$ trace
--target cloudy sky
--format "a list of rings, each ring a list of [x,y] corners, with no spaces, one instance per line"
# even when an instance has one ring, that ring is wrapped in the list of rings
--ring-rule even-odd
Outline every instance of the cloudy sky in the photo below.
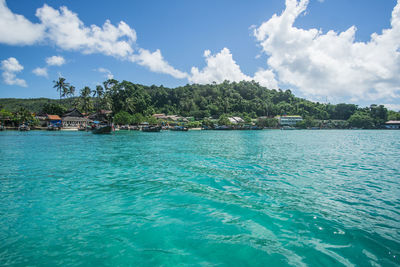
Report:
[[[400,0],[266,0],[246,1],[242,0],[196,1],[175,0],[167,1],[108,1],[102,0],[72,1],[60,0],[44,1],[0,0],[0,97],[57,97],[52,81],[62,76],[79,89],[87,85],[92,87],[110,78],[149,85],[153,84],[174,87],[191,83],[208,83],[225,81],[254,80],[269,88],[291,89],[296,95],[313,100],[332,103],[349,102],[365,105],[373,103],[384,104],[395,109],[400,109]]]

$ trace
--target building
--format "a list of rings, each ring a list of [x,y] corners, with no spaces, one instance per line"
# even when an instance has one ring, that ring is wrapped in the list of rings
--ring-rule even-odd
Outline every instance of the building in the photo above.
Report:
[[[50,125],[58,127],[62,125],[62,121],[60,117],[57,115],[46,115],[46,118],[47,126],[51,126]]]
[[[160,114],[153,114],[152,116],[156,118],[157,119],[173,122],[188,122],[188,119],[177,115],[166,115],[162,113]]]
[[[81,126],[86,126],[88,122],[88,120],[80,111],[75,108],[73,108],[62,115],[62,127],[65,128],[69,128],[73,129],[78,128]]]
[[[400,121],[388,121],[385,123],[385,127],[388,129],[400,129]]]
[[[302,121],[303,120],[301,116],[297,115],[285,115],[281,116],[277,116],[276,119],[278,119],[280,125],[283,126],[295,126],[297,123]]]
[[[231,124],[238,124],[246,122],[240,117],[229,117],[228,120],[229,120]]]

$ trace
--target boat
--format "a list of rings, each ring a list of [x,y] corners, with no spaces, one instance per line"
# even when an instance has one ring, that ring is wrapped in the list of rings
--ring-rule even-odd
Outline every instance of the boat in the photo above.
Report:
[[[169,129],[172,131],[188,131],[189,129],[187,127],[181,126],[175,126]]]
[[[92,133],[95,134],[111,134],[113,129],[114,128],[110,125],[99,125],[92,128]]]
[[[83,125],[78,127],[78,131],[89,131],[90,129],[90,127],[89,126],[85,126]]]
[[[21,124],[18,129],[20,131],[30,131],[30,127],[29,126],[25,124]]]
[[[142,131],[145,132],[160,132],[161,128],[161,126],[144,126],[143,128],[142,126]]]
[[[59,131],[60,129],[60,127],[56,125],[52,124],[50,124],[47,128],[48,131]]]
[[[232,130],[232,127],[224,125],[220,126],[216,126],[215,129],[216,130]]]
[[[284,126],[280,129],[283,130],[296,130],[296,128],[294,127],[288,126]]]
[[[2,124],[0,127],[0,131],[4,131],[5,129],[5,128]]]

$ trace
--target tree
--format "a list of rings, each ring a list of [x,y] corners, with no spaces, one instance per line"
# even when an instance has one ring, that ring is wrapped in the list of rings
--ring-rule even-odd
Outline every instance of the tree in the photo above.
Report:
[[[371,117],[374,121],[375,127],[379,128],[380,127],[387,121],[388,115],[388,110],[382,105],[371,105],[370,108],[370,115]]]
[[[74,87],[76,86],[70,85],[68,89],[68,91],[67,96],[72,97],[74,96],[76,88]]]
[[[58,77],[60,78],[56,81],[53,81],[54,85],[53,88],[56,88],[60,95],[60,101],[61,103],[61,98],[66,96],[68,94],[69,86],[70,86],[69,83],[67,83],[65,78],[62,77]]]
[[[34,117],[31,112],[26,109],[22,107],[16,112],[15,116],[13,116],[13,121],[17,123],[18,124],[26,123],[33,124],[34,121],[35,123]]]
[[[277,119],[273,118],[261,118],[257,120],[256,125],[260,127],[277,128],[279,123]]]
[[[296,127],[303,129],[311,128],[312,127],[316,127],[318,125],[317,121],[315,121],[313,117],[307,116],[306,118],[301,121],[296,123]]]
[[[218,121],[218,125],[227,125],[225,126],[231,125],[231,123],[227,115],[225,114],[224,114],[220,116]]]
[[[144,116],[140,113],[136,113],[132,115],[132,118],[131,123],[137,125],[145,121],[145,120]]]
[[[114,118],[114,123],[115,123],[119,125],[127,125],[131,123],[132,121],[132,117],[128,112],[124,111],[121,111],[115,115]]]
[[[67,109],[63,106],[59,104],[51,103],[46,103],[43,107],[42,111],[44,114],[57,115],[61,116],[61,115],[65,113]]]
[[[85,86],[81,91],[81,97],[80,95],[81,101],[81,105],[84,112],[87,113],[92,109],[91,96],[90,98],[91,93],[91,89],[87,86]]]
[[[371,129],[375,127],[373,118],[371,118],[369,114],[365,112],[359,111],[354,114],[348,119],[349,126],[352,127],[367,129]]]
[[[95,90],[93,90],[93,97],[96,97],[97,95],[96,106],[97,110],[99,110],[101,106],[101,101],[102,99],[104,94],[104,90],[102,86],[101,85],[97,85]]]
[[[355,113],[357,109],[357,105],[351,104],[340,103],[335,106],[335,109],[333,114],[332,119],[343,120],[347,120]]]
[[[400,120],[400,112],[397,112],[390,110],[388,112],[388,118],[386,119],[391,120]]]

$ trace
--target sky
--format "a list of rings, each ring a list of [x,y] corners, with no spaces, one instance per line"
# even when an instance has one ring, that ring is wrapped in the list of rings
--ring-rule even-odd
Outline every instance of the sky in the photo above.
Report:
[[[163,85],[171,88],[193,83],[204,84],[215,82],[253,80],[270,89],[289,89],[297,96],[315,101],[335,103],[355,103],[361,106],[373,104],[385,104],[389,109],[400,110],[400,0],[258,0],[248,1],[242,0],[196,1],[174,0],[167,1],[89,0],[84,1],[50,0],[46,1],[0,0],[0,97],[30,98],[37,97],[57,98],[58,94],[53,87],[53,81],[62,76],[79,90],[85,86],[94,87],[109,78],[148,85]]]

